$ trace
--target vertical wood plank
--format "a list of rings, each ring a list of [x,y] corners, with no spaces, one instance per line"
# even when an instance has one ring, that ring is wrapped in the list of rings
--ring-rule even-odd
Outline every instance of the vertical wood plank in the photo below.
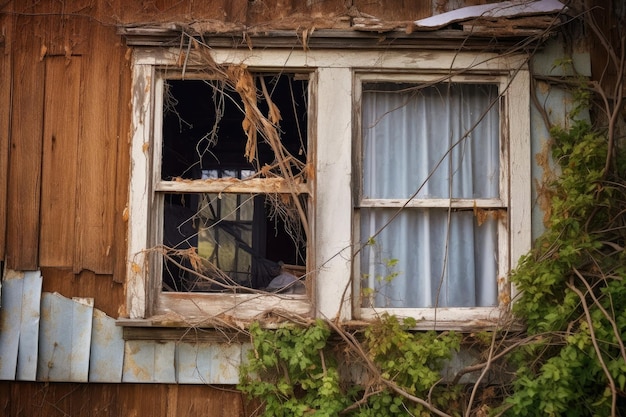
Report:
[[[40,26],[39,31],[41,42],[47,49],[46,56],[64,56],[69,58],[72,54],[79,55],[84,54],[88,52],[87,38],[89,21],[85,15],[90,12],[93,4],[93,0],[73,0],[70,2],[67,1],[59,2],[48,1],[35,3],[30,10],[33,13],[41,15],[38,20]]]
[[[148,208],[150,200],[149,183],[151,176],[149,160],[149,152],[151,141],[150,128],[153,121],[151,116],[150,105],[154,92],[154,75],[152,67],[148,65],[135,64],[133,70],[132,99],[132,134],[130,154],[130,180],[128,210],[128,224],[149,224]],[[128,227],[128,233],[127,278],[126,289],[128,296],[127,314],[131,318],[142,318],[146,316],[148,310],[144,277],[147,260],[147,230],[143,228],[134,228]]]
[[[8,197],[6,259],[8,268],[16,270],[36,270],[38,265],[39,217],[41,172],[44,69],[44,65],[39,58],[40,46],[34,37],[23,31],[16,34],[12,77],[14,81],[13,85],[11,123],[11,134],[9,154],[9,177],[7,193]],[[27,27],[28,18],[17,18],[16,29]]]
[[[258,403],[247,404],[240,394],[234,390],[202,385],[127,384],[89,384],[59,383],[49,384],[38,382],[16,384],[12,382],[0,382],[0,412],[7,416],[37,416],[56,417],[81,416],[102,417],[107,416],[144,417],[176,417],[191,416],[214,417],[249,417],[258,416]]]
[[[8,171],[8,157],[10,129],[12,76],[11,70],[12,62],[12,27],[13,19],[8,13],[0,16],[0,31],[2,39],[0,43],[0,109],[4,109],[0,113],[0,260],[5,258],[6,241],[7,197]],[[12,3],[4,6],[4,9],[9,13],[12,9]]]
[[[113,270],[113,244],[115,187],[118,132],[118,116],[119,112],[118,89],[110,86],[117,86],[119,81],[121,45],[120,39],[113,27],[98,25],[90,30],[91,52],[86,58],[82,67],[83,90],[84,94],[81,100],[82,120],[79,143],[79,160],[77,180],[78,185],[75,254],[74,272],[87,269],[99,274],[111,274]]]
[[[116,153],[117,157],[115,199],[114,243],[115,247],[114,260],[113,281],[119,283],[126,283],[127,232],[128,206],[128,194],[130,179],[130,148],[131,108],[131,95],[132,73],[131,66],[132,50],[128,47],[120,66],[119,100],[118,108],[124,110],[119,112],[118,140]],[[125,311],[120,312],[125,315]]]
[[[515,173],[510,179],[510,187],[512,191],[509,197],[510,203],[509,214],[510,226],[510,269],[515,268],[519,259],[531,249],[532,243],[532,193],[531,186],[532,182],[531,173],[532,161],[530,140],[531,136],[530,125],[530,76],[529,71],[525,68],[518,72],[510,84],[508,93],[509,101],[506,114],[508,125],[509,138],[510,172]],[[515,298],[517,293],[516,288],[512,285],[511,292],[511,299]],[[511,104],[515,99],[515,105]]]
[[[258,415],[251,410],[244,410],[244,405],[245,401],[240,394],[232,390],[216,388],[204,385],[180,385],[176,388],[178,392],[176,404],[176,409],[172,412],[171,416],[200,416],[223,417],[251,417]]]
[[[45,59],[45,104],[43,136],[43,150],[41,199],[40,266],[73,267],[75,237],[77,159],[77,150],[80,114],[80,89],[81,57],[73,57],[69,59],[62,57],[50,57]]]
[[[351,309],[351,276],[352,202],[351,176],[352,154],[352,125],[344,121],[352,119],[352,90],[353,78],[350,68],[334,69],[320,68],[318,72],[318,87],[316,105],[317,120],[316,124],[317,138],[316,182],[318,190],[325,190],[316,194],[315,225],[316,261],[315,268],[317,272],[316,291],[316,302],[319,315],[323,317],[345,319],[350,317]],[[338,294],[345,294],[345,300],[339,299]]]
[[[37,379],[45,381],[88,382],[89,357],[93,310],[93,299],[78,299],[70,300],[58,294],[43,293],[41,307],[41,323],[39,345],[39,356],[37,374]]]

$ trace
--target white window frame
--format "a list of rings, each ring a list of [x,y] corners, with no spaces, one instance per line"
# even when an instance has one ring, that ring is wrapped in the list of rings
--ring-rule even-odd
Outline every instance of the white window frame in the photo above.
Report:
[[[468,81],[487,82],[494,79],[503,80],[506,105],[500,116],[508,146],[509,190],[516,190],[508,196],[508,247],[504,249],[511,268],[515,266],[515,261],[530,248],[531,181],[529,76],[524,55],[501,57],[494,53],[387,50],[308,50],[266,49],[261,51],[244,49],[213,49],[210,56],[219,64],[245,65],[252,70],[257,69],[292,72],[305,71],[310,73],[309,130],[309,160],[314,166],[314,178],[307,183],[313,203],[309,210],[310,230],[307,253],[312,290],[308,297],[288,295],[216,294],[165,294],[156,301],[150,297],[154,282],[150,275],[149,247],[151,223],[155,217],[149,213],[155,202],[155,188],[160,180],[158,170],[152,170],[156,133],[159,129],[158,101],[160,85],[157,68],[177,66],[181,50],[161,48],[135,48],[133,55],[131,170],[128,215],[127,317],[133,320],[150,320],[169,315],[166,321],[172,325],[203,322],[211,317],[229,315],[246,319],[258,318],[270,310],[278,310],[330,319],[348,320],[373,318],[381,311],[365,311],[351,295],[360,293],[353,283],[355,228],[354,170],[360,165],[354,159],[356,145],[354,141],[360,104],[355,98],[360,80],[369,77],[384,77],[390,74],[457,74]],[[479,309],[455,309],[431,311],[390,311],[403,316],[411,315],[430,323],[436,320],[440,327],[474,326],[478,323],[492,324],[506,308],[504,304],[499,308],[486,311]],[[186,61],[190,68],[203,62],[193,52]],[[179,322],[170,321],[172,317],[181,317]],[[508,282],[503,281],[502,288],[508,288]]]

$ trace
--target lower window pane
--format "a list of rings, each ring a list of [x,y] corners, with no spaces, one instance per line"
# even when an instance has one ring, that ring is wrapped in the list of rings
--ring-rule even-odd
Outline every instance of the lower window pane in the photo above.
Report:
[[[284,220],[271,213],[276,213],[264,195],[215,193],[200,194],[170,195],[165,196],[163,225],[164,234],[163,290],[182,292],[248,292],[254,289],[282,290],[281,286],[275,289],[272,283],[276,279],[285,284],[297,279],[304,268],[306,258],[304,233],[298,233],[298,225],[285,225]],[[304,285],[289,286],[289,292],[303,289]]]
[[[364,246],[360,253],[363,307],[394,308],[453,307],[477,307],[496,306],[498,302],[497,286],[498,248],[497,220],[489,216],[479,225],[473,211],[456,211],[449,213],[447,209],[405,209],[394,218],[398,209],[377,208],[373,209],[361,209],[361,241]],[[381,233],[372,238],[379,229]]]

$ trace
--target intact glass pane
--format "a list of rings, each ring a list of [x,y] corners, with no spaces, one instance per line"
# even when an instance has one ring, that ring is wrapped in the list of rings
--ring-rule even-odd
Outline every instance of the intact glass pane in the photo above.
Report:
[[[385,83],[378,82],[363,84],[362,105],[363,172],[363,198],[381,199],[408,198],[415,196],[422,198],[494,198],[499,196],[499,136],[498,89],[496,85],[447,83],[427,86],[403,83]]]
[[[498,302],[497,294],[498,248],[497,218],[501,211],[492,211],[481,224],[471,211],[449,212],[445,209],[405,209],[398,214],[397,209],[378,209],[361,209],[361,240],[363,247],[360,254],[363,306],[384,308],[481,307],[496,306]],[[383,231],[372,238],[379,229]]]

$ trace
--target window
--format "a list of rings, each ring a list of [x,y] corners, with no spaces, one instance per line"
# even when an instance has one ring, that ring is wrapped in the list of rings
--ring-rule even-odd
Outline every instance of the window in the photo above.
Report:
[[[156,189],[157,205],[162,207],[162,218],[154,219],[163,226],[162,290],[168,292],[249,293],[253,290],[277,290],[287,292],[304,293],[304,282],[296,279],[303,275],[306,265],[306,232],[301,219],[288,188],[274,189],[279,181],[290,178],[299,183],[304,182],[303,171],[307,161],[307,79],[295,74],[274,74],[250,73],[251,87],[267,92],[267,96],[254,97],[255,103],[262,114],[268,114],[270,102],[281,111],[279,124],[270,127],[276,134],[277,143],[270,145],[271,139],[249,137],[244,130],[246,108],[239,93],[223,80],[199,79],[172,79],[163,74],[161,173]],[[305,213],[307,198],[296,191],[297,203]],[[232,185],[247,186],[247,193],[229,191]],[[293,284],[286,288],[276,286],[290,276]],[[279,165],[276,150],[285,161]],[[157,238],[153,245],[158,246],[162,240]]]
[[[511,294],[505,275],[530,245],[530,168],[528,76],[523,56],[506,58],[491,54],[433,52],[423,56],[417,51],[338,50],[334,51],[213,49],[211,58],[222,66],[208,70],[202,55],[190,55],[185,71],[175,70],[179,51],[140,49],[134,51],[132,163],[129,210],[129,267],[127,287],[129,318],[180,324],[230,316],[253,319],[278,310],[324,318],[368,319],[385,311],[437,322],[439,327],[452,328],[493,323],[507,307]],[[245,76],[250,89],[220,76],[220,71],[238,71],[237,77]],[[251,124],[247,118],[251,113],[264,116]]]
[[[500,189],[502,171],[500,161],[505,148],[500,146],[499,103],[498,86],[493,84],[469,84],[448,82],[434,85],[398,82],[363,82],[362,87],[362,194],[359,206],[362,250],[360,266],[365,292],[364,305],[376,307],[457,307],[498,306],[496,277],[504,275],[504,271],[499,271],[499,240],[506,240],[504,221],[506,213],[506,189]]]
[[[361,165],[356,211],[358,218],[358,265],[361,313],[366,317],[385,310],[403,315],[434,318],[439,310],[461,318],[467,308],[488,316],[501,313],[511,298],[506,277],[509,267],[509,135],[505,127],[507,119],[500,114],[506,107],[507,77],[485,77],[485,81],[448,77],[441,83],[435,78],[382,75],[375,77],[364,75],[359,78],[361,108],[359,138]]]

